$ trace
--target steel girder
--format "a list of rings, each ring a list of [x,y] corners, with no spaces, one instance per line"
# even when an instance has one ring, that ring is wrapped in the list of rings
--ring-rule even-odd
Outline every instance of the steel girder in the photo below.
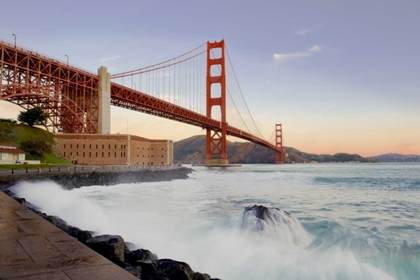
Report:
[[[46,115],[48,120],[46,126],[47,129],[54,132],[79,133],[96,133],[98,129],[98,77],[93,74],[87,72],[64,64],[58,61],[38,54],[38,53],[16,47],[4,42],[0,41],[0,77],[1,81],[0,86],[0,100],[8,101],[18,105],[26,109],[33,107],[38,107],[42,108]]]

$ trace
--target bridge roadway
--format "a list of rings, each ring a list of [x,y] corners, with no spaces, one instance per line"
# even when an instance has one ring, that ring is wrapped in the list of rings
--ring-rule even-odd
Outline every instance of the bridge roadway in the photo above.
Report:
[[[0,86],[0,100],[7,100],[22,107],[29,106],[36,106],[43,102],[48,102],[48,99],[52,99],[53,107],[57,109],[57,92],[52,93],[50,89],[62,86],[73,87],[82,92],[93,92],[99,88],[99,76],[89,72],[29,50],[0,41],[0,71],[4,72]],[[115,106],[177,121],[207,129],[217,130],[221,129],[221,122],[185,108],[113,82],[111,82],[110,104]],[[250,133],[228,125],[227,130],[228,135],[250,141],[281,153],[280,149],[271,143]],[[79,100],[73,102],[64,92],[60,92],[62,100],[66,100],[69,105],[66,112],[74,112],[76,117],[85,105]],[[99,115],[91,117],[88,116],[82,125],[89,126],[88,133],[98,133],[97,123]],[[14,80],[24,79],[17,84]]]
[[[43,279],[65,279],[69,280],[102,279],[108,280],[119,279],[138,279],[123,269],[116,265],[67,234],[7,195],[0,191],[0,279],[24,279],[28,280]]]

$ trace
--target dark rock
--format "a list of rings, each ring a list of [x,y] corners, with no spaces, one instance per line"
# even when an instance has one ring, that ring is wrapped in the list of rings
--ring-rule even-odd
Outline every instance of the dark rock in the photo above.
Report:
[[[166,277],[166,276],[160,273],[154,273],[149,275],[143,276],[142,275],[140,279],[145,280],[173,280]]]
[[[80,242],[85,243],[86,243],[87,240],[92,238],[92,236],[91,232],[84,230],[82,230],[76,227],[69,226],[67,232],[70,235],[78,239]]]
[[[125,250],[124,252],[125,254],[135,250],[138,249],[136,245],[130,242],[125,242]]]
[[[47,216],[46,219],[47,220],[57,227],[63,230],[63,231],[67,231],[68,230],[68,226],[66,222],[60,218],[56,216]]]
[[[194,280],[209,280],[211,279],[210,275],[206,274],[202,274],[198,272],[195,272],[192,278]]]
[[[193,278],[194,272],[187,263],[177,261],[169,259],[161,259],[157,261],[156,260],[157,266],[159,271],[164,273],[169,280],[192,280]]]
[[[131,265],[135,265],[137,261],[152,261],[157,260],[157,256],[148,250],[140,249],[133,251],[125,254],[125,261],[131,264]]]
[[[141,274],[142,270],[141,267],[137,266],[131,266],[131,265],[126,263],[125,267],[124,269],[131,274],[138,278],[142,277],[141,276]]]
[[[15,197],[14,199],[18,202],[23,205],[26,205],[26,201],[25,198],[23,198]]]
[[[148,261],[137,261],[135,265],[141,267],[142,275],[142,277],[145,276],[157,273],[157,270],[156,263]]]
[[[255,217],[257,218],[265,221],[269,219],[272,219],[272,214],[270,208],[264,206],[260,205],[255,205],[251,207],[245,207],[244,212],[254,212]],[[275,208],[271,208],[272,209],[280,210],[281,209]]]
[[[124,258],[124,241],[122,237],[118,235],[99,235],[101,236],[96,236],[90,239],[86,240],[85,244],[108,259],[115,263],[124,268],[125,267]]]

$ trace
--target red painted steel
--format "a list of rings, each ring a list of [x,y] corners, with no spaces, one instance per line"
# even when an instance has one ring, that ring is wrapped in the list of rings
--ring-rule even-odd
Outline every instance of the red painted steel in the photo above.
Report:
[[[212,43],[208,42],[207,45],[207,64],[206,87],[206,114],[207,118],[211,119],[212,108],[216,106],[220,107],[221,115],[221,122],[219,127],[207,128],[206,141],[206,159],[218,158],[223,159],[227,159],[226,146],[227,125],[226,116],[226,86],[225,63],[225,47],[224,40]],[[213,97],[212,86],[214,84],[220,84],[220,94],[218,97]],[[220,71],[220,75],[212,76],[212,71],[211,73],[212,66],[216,66]],[[212,57],[212,49],[220,49],[220,57]],[[216,96],[218,93],[213,94]]]
[[[0,86],[0,99],[14,103],[26,109],[33,107],[41,107],[46,114],[48,120],[46,126],[50,130],[54,132],[77,133],[97,133],[98,123],[98,107],[97,103],[98,89],[98,77],[94,75],[73,67],[70,67],[54,59],[46,57],[34,52],[0,41],[0,77],[1,81]]]
[[[276,135],[275,140],[275,144],[278,150],[276,152],[276,163],[284,163],[284,154],[283,143],[282,124],[276,124],[275,130]]]
[[[99,125],[98,97],[99,77],[96,75],[34,52],[0,41],[0,99],[14,103],[24,108],[41,107],[48,116],[47,129],[53,132],[84,133],[97,133]],[[283,149],[265,140],[227,124],[225,112],[222,112],[222,122],[212,119],[207,110],[207,115],[200,114],[182,107],[115,83],[111,83],[111,105],[145,113],[189,124],[213,131],[212,137],[214,152],[219,153],[221,157],[226,155],[226,147],[216,141],[225,141],[226,135],[237,137],[269,148],[284,155]],[[221,98],[210,98],[210,113],[212,106],[218,105],[223,109],[226,105],[225,100]],[[220,77],[210,77],[210,82],[214,83],[220,81],[225,82],[222,74]],[[224,41],[213,43],[212,47],[224,46]],[[211,65],[220,64],[221,59],[214,59]]]

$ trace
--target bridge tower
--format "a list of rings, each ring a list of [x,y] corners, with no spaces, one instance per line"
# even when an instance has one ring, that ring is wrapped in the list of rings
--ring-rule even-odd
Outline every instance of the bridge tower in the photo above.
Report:
[[[206,154],[205,165],[228,165],[226,138],[227,132],[226,109],[226,85],[225,62],[225,45],[224,40],[217,42],[207,42],[207,58],[206,91],[206,116],[211,119],[212,115],[212,111],[213,107],[220,107],[221,117],[220,126],[214,130],[207,128],[206,145]],[[219,55],[221,56],[213,57]]]
[[[277,151],[276,154],[276,164],[279,164],[284,163],[284,152],[282,134],[282,124],[276,124],[276,136],[275,141],[276,147],[281,151]]]

